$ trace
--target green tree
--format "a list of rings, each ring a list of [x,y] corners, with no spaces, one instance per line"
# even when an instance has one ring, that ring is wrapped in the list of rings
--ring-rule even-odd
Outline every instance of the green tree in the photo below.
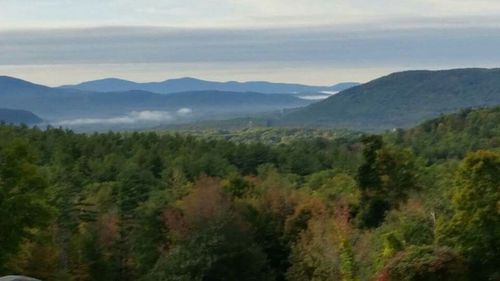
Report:
[[[50,223],[51,213],[51,208],[47,205],[45,190],[47,186],[47,181],[40,169],[34,164],[35,160],[29,151],[27,144],[21,141],[14,141],[0,148],[0,250],[0,271],[5,270],[4,266],[7,258],[12,254],[16,253],[21,242],[25,239],[29,239],[34,228],[46,226]]]
[[[117,252],[119,263],[119,280],[133,280],[135,277],[135,260],[131,255],[132,243],[130,234],[134,232],[138,226],[139,213],[137,212],[137,208],[148,199],[150,193],[157,183],[152,172],[146,169],[142,169],[138,164],[132,163],[130,166],[126,167],[118,177],[119,183],[117,191],[119,223],[119,239],[117,247]]]
[[[500,261],[500,153],[491,151],[477,151],[468,155],[463,161],[457,174],[455,194],[453,194],[452,209],[453,214],[451,219],[443,218],[438,225],[438,238],[440,242],[455,248],[462,252],[470,264],[471,274],[475,278],[483,280],[498,280],[500,276],[500,270],[498,266]]]
[[[380,225],[384,219],[386,214],[390,209],[399,207],[400,204],[406,200],[408,196],[408,192],[416,187],[416,167],[414,163],[413,156],[409,151],[386,147],[383,142],[380,136],[371,136],[363,138],[363,142],[365,146],[363,153],[365,159],[365,163],[361,165],[358,171],[358,184],[361,194],[360,207],[358,215],[358,222],[361,227],[376,227]]]

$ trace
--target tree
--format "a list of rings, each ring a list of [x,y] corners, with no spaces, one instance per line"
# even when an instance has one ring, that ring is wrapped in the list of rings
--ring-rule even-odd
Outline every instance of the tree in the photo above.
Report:
[[[287,280],[294,281],[316,281],[341,280],[339,251],[334,238],[334,233],[332,223],[328,221],[324,218],[316,218],[309,223],[309,227],[300,236],[298,241],[294,244],[289,258],[291,265],[288,269],[287,274]]]
[[[353,253],[352,241],[354,240],[353,230],[349,220],[349,211],[347,207],[341,205],[333,214],[322,212],[309,220],[307,229],[301,232],[297,242],[292,245],[292,250],[290,256],[291,265],[287,272],[287,280],[294,281],[326,281],[330,280],[351,281],[356,280],[356,265]]]
[[[399,252],[387,265],[378,276],[377,281],[458,281],[469,280],[464,275],[466,270],[464,261],[462,257],[452,250],[448,248],[434,248],[431,246],[410,246],[407,250]]]
[[[14,141],[0,148],[0,250],[0,272],[4,269],[4,264],[9,255],[16,253],[21,242],[25,239],[29,239],[34,228],[46,226],[50,223],[51,213],[51,208],[47,205],[45,190],[47,186],[46,179],[38,167],[34,165],[35,159],[30,153],[27,144],[21,141]]]
[[[151,272],[145,279],[150,280],[215,281],[248,280],[269,280],[270,275],[267,266],[266,256],[257,244],[253,243],[251,232],[240,216],[234,211],[230,198],[225,194],[217,181],[209,178],[203,177],[198,180],[192,192],[178,202],[178,208],[166,210],[164,216],[171,242],[166,248],[168,249],[159,259]]]
[[[500,161],[500,153],[491,151],[477,151],[468,155],[462,162],[461,166],[457,173],[455,187],[455,191],[453,195],[452,208],[453,215],[450,219],[443,217],[438,226],[438,238],[441,243],[455,248],[462,252],[470,264],[471,276],[483,280],[498,280],[500,273],[498,266],[500,262]]]
[[[138,217],[137,208],[148,199],[150,192],[157,183],[152,172],[146,169],[142,169],[137,164],[133,164],[125,168],[119,176],[120,183],[117,191],[119,223],[118,257],[120,265],[119,280],[133,280],[135,262],[131,254],[132,245],[131,244],[131,235],[138,226]]]
[[[385,146],[380,136],[370,136],[364,138],[363,142],[365,146],[363,153],[365,159],[365,163],[361,165],[358,171],[358,184],[361,194],[360,207],[358,215],[358,222],[361,227],[378,227],[384,219],[387,211],[393,208],[397,208],[403,202],[407,199],[408,191],[416,188],[416,172],[412,154],[408,151],[385,147]]]

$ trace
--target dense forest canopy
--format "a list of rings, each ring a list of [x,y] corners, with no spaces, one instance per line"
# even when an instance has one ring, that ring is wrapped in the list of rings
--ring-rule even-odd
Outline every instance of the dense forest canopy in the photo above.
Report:
[[[441,117],[408,130],[398,130],[380,135],[368,135],[302,130],[266,129],[232,133],[197,135],[152,132],[128,133],[78,134],[68,130],[52,128],[42,129],[2,124],[0,131],[0,274],[23,274],[46,280],[310,280],[318,281],[335,280],[498,280],[500,276],[500,219],[498,206],[500,201],[500,108],[467,111]]]

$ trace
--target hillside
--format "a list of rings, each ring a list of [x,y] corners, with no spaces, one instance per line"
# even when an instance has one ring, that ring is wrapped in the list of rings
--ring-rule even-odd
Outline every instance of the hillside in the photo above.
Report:
[[[31,112],[23,110],[0,108],[0,122],[16,124],[35,124],[39,123],[43,121],[42,119]]]
[[[295,110],[289,113],[281,120],[282,124],[297,124],[315,126],[340,127],[369,130],[378,129],[389,129],[397,127],[410,127],[424,120],[465,108],[487,106],[500,104],[500,69],[453,69],[455,70],[431,71],[409,71],[391,74],[345,91],[302,109]]]
[[[464,157],[467,152],[483,149],[489,149],[500,150],[500,107],[494,107],[492,108],[484,108],[473,110],[468,109],[457,113],[442,116],[425,122],[413,128],[406,130],[399,130],[388,134],[395,144],[410,147],[419,155],[433,162],[451,159],[460,159]]]
[[[121,91],[140,90],[166,94],[170,93],[192,91],[200,91],[211,90],[237,92],[281,93],[286,93],[290,94],[297,93],[303,93],[327,91],[340,91],[358,85],[358,83],[341,83],[331,86],[311,86],[299,84],[283,83],[275,83],[263,81],[237,82],[236,81],[222,82],[209,81],[186,77],[187,78],[171,79],[160,82],[139,83],[121,79],[111,78],[84,82],[76,85],[66,85],[61,87],[89,91],[105,92],[116,91]]]

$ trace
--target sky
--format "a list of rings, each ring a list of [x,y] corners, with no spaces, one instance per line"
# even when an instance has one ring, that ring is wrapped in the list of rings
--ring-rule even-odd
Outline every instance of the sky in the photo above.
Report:
[[[439,69],[473,67],[496,67],[500,65],[500,1],[495,0],[164,0],[0,0],[0,75],[9,75],[52,86],[108,77],[116,77],[138,81],[156,81],[187,76],[220,81],[236,80],[240,81],[259,80],[325,85],[348,81],[365,82],[391,72],[412,69]]]

